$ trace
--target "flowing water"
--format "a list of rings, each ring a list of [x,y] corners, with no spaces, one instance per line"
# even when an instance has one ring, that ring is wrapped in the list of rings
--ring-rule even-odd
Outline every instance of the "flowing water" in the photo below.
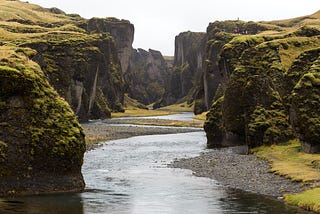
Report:
[[[0,213],[103,213],[135,213],[139,214],[168,213],[184,214],[189,213],[205,214],[234,213],[307,213],[285,205],[280,201],[253,194],[228,190],[213,180],[193,176],[191,171],[187,170],[167,168],[167,164],[177,158],[192,157],[197,155],[205,150],[206,139],[203,131],[190,133],[162,135],[141,136],[118,140],[110,141],[100,147],[85,154],[83,173],[86,183],[86,192],[77,194],[66,194],[20,197],[13,199],[0,199]]]

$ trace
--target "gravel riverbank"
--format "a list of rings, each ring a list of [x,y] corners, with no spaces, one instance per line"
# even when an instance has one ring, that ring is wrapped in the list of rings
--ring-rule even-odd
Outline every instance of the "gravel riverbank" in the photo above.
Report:
[[[87,149],[88,150],[92,149],[99,145],[99,142],[110,140],[133,137],[133,136],[148,135],[167,134],[184,133],[189,132],[200,131],[203,129],[195,128],[184,128],[176,127],[178,128],[168,127],[162,127],[146,126],[140,125],[120,124],[116,124],[100,122],[93,123],[85,123],[81,124],[83,128],[86,135]]]
[[[286,193],[294,193],[303,191],[306,188],[301,186],[301,183],[297,182],[293,182],[290,180],[275,174],[269,172],[270,168],[269,164],[264,160],[260,159],[254,155],[244,155],[238,154],[231,149],[225,148],[224,149],[214,150],[204,153],[197,157],[193,158],[177,160],[168,166],[175,168],[183,168],[192,170],[196,176],[204,177],[208,177],[216,180],[223,185],[233,189],[237,189],[259,194],[281,198]]]

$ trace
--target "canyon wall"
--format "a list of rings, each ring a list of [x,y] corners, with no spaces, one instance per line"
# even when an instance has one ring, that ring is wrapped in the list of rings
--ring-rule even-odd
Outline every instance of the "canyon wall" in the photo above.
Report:
[[[122,71],[124,75],[128,72],[128,68],[130,63],[133,49],[132,45],[134,38],[134,25],[129,22],[130,21],[125,20],[121,20],[114,18],[109,18],[103,19],[97,18],[93,18],[88,20],[87,27],[88,32],[93,33],[103,33],[108,32],[114,38],[117,49],[118,56],[120,60]]]
[[[206,33],[196,33],[191,31],[180,33],[175,39],[175,52],[173,66],[171,69],[169,80],[167,84],[165,89],[165,93],[162,99],[157,103],[156,103],[155,107],[159,107],[185,101],[191,104],[194,100],[199,87],[199,83],[202,74],[206,37]]]
[[[145,104],[153,103],[159,100],[163,96],[164,92],[164,88],[169,76],[169,70],[168,66],[161,53],[158,51],[150,49],[148,51],[141,49],[133,49],[132,55],[128,71],[124,77],[126,81],[127,88],[127,92],[129,96]]]
[[[72,37],[76,35],[70,35],[67,39],[62,36],[56,35],[55,39],[51,39],[45,42],[33,41],[22,45],[27,46],[37,50],[37,54],[31,58],[37,62],[48,76],[51,83],[59,93],[71,106],[74,111],[79,117],[80,120],[85,121],[89,119],[101,119],[110,117],[111,110],[116,111],[122,111],[123,96],[124,90],[124,84],[119,61],[117,55],[117,50],[111,36],[107,34],[101,35],[87,35]]]
[[[207,56],[203,81],[203,91],[205,108],[212,104],[205,125],[209,147],[221,147],[233,145],[247,145],[251,148],[257,146],[283,142],[293,138],[299,138],[302,143],[304,152],[319,152],[319,141],[314,139],[318,136],[318,131],[309,132],[318,125],[319,112],[313,106],[319,104],[318,98],[318,67],[319,56],[318,52],[320,31],[315,26],[305,26],[297,25],[296,31],[288,31],[281,25],[266,23],[257,23],[260,27],[255,27],[253,31],[243,27],[239,28],[240,24],[234,24],[232,32],[228,27],[220,28],[221,23],[215,22],[208,27],[208,37],[212,39],[207,42]],[[300,100],[305,96],[305,101]],[[230,26],[227,21],[225,25]]]

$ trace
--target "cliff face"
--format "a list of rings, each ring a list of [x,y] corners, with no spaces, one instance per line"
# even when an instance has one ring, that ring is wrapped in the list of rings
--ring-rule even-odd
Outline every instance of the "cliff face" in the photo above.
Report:
[[[201,86],[197,96],[197,101],[195,104],[195,114],[200,113],[209,109],[212,103],[217,100],[220,96],[215,96],[217,92],[221,93],[225,86],[225,82],[228,81],[228,77],[233,68],[231,67],[234,62],[230,62],[231,58],[226,57],[222,59],[222,50],[225,44],[229,42],[237,35],[254,35],[264,31],[281,31],[280,27],[258,23],[253,22],[233,21],[215,21],[217,22],[210,23],[207,29],[207,41],[205,49],[205,55],[203,63],[203,76],[201,82]],[[241,48],[245,48],[243,43],[239,50],[232,50],[241,52]]]
[[[121,21],[114,19],[98,19],[86,20],[77,15],[69,15],[57,9],[45,9],[32,4],[28,4],[17,1],[3,1],[0,5],[0,9],[5,15],[0,18],[3,21],[1,26],[2,34],[1,40],[3,44],[15,44],[16,46],[32,48],[38,52],[31,58],[38,63],[49,78],[50,82],[60,95],[66,99],[78,116],[80,120],[85,121],[89,119],[109,118],[111,111],[123,111],[122,107],[124,96],[124,83],[122,69],[120,60],[124,62],[124,66],[128,67],[129,59],[126,55],[131,55],[131,46],[133,38],[133,26],[126,21]],[[14,10],[7,8],[16,8]],[[116,48],[118,44],[120,49]],[[112,32],[114,37],[110,35]]]
[[[84,183],[81,172],[81,167],[85,150],[84,135],[82,129],[69,105],[57,93],[50,85],[48,79],[37,64],[27,58],[35,52],[29,49],[18,49],[5,47],[1,47],[2,58],[0,61],[0,83],[1,87],[0,92],[0,195],[31,194],[61,192],[82,191],[84,188]]]
[[[0,1],[1,18],[0,35],[0,168],[0,195],[31,194],[82,191],[84,186],[81,170],[85,149],[84,134],[75,114],[82,120],[110,117],[110,110],[121,111],[124,94],[124,83],[122,70],[114,38],[108,33],[88,33],[86,20],[77,15],[69,15],[56,8],[47,9],[31,4],[18,1]]]
[[[160,52],[153,50],[146,51],[142,49],[135,50],[132,47],[134,36],[134,26],[129,21],[123,20],[119,20],[115,18],[107,18],[105,19],[93,18],[88,21],[86,29],[91,33],[103,33],[108,32],[114,38],[117,49],[118,57],[119,58],[126,86],[125,89],[129,96],[145,104],[150,104],[160,99],[164,92],[164,84],[168,74],[168,68]]]
[[[87,26],[87,30],[92,33],[100,33],[109,32],[111,36],[115,39],[115,43],[117,48],[118,57],[119,57],[123,74],[127,73],[131,58],[133,49],[132,50],[132,45],[134,37],[134,27],[129,21],[116,19],[117,18],[107,18],[105,19],[93,18],[88,21]]]
[[[289,111],[290,121],[291,124],[302,141],[303,150],[309,153],[313,153],[320,152],[320,111],[319,107],[320,99],[320,48],[316,48],[305,52],[301,54],[290,68],[286,76],[294,84],[289,89],[293,89],[288,99],[290,103]]]
[[[165,93],[162,100],[158,103],[156,107],[173,104],[182,100],[183,99],[187,100],[190,104],[195,98],[195,95],[198,90],[199,86],[198,82],[199,82],[202,74],[202,70],[206,37],[206,33],[184,32],[175,37],[175,52],[173,66],[171,73],[170,80],[167,85]]]
[[[145,104],[149,104],[154,102],[158,100],[163,96],[164,92],[164,88],[168,78],[169,74],[168,66],[164,59],[162,55],[159,51],[149,49],[149,52],[142,49],[133,50],[131,59],[128,71],[124,77],[126,81],[127,87],[127,91],[129,96]]]
[[[118,60],[116,48],[112,38],[107,34],[87,36],[83,35],[76,38],[71,34],[68,38],[58,35],[54,38],[44,42],[40,42],[36,40],[23,45],[37,50],[37,54],[32,59],[37,62],[48,76],[51,83],[59,93],[60,95],[64,97],[78,116],[80,120],[85,121],[89,119],[101,119],[110,117],[111,110],[116,111],[122,111],[122,107],[124,92],[124,84],[120,64]]]
[[[205,124],[209,147],[217,147],[233,145],[247,145],[252,148],[259,145],[283,142],[296,136],[302,141],[304,151],[309,152],[319,151],[319,141],[314,139],[318,136],[317,130],[311,134],[309,127],[315,128],[319,117],[319,111],[310,109],[318,105],[317,75],[319,55],[315,48],[319,46],[319,31],[313,27],[304,27],[297,29],[294,33],[289,33],[275,25],[262,25],[259,30],[271,30],[279,32],[276,37],[267,34],[257,35],[247,35],[252,31],[237,27],[235,31],[242,30],[246,35],[236,34],[227,29],[223,30],[216,26],[217,22],[208,27],[208,36],[215,39],[208,41],[206,66],[203,91],[206,106],[213,102]],[[307,101],[301,100],[304,95]],[[307,111],[311,114],[301,113]]]

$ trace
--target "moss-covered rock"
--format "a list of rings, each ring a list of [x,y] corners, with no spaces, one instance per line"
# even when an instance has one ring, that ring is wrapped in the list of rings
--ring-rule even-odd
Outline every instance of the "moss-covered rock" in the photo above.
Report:
[[[313,130],[318,128],[318,113],[315,106],[320,104],[317,96],[319,50],[314,48],[319,46],[319,37],[317,33],[312,33],[308,30],[299,28],[295,33],[283,34],[274,36],[266,35],[234,35],[219,48],[220,52],[209,48],[209,53],[216,53],[216,57],[208,61],[207,65],[214,64],[216,69],[210,83],[215,83],[216,89],[208,87],[209,83],[205,88],[214,92],[211,98],[215,104],[210,110],[205,127],[208,140],[208,146],[218,146],[228,145],[240,145],[245,144],[252,148],[264,144],[270,144],[284,142],[298,135],[303,141],[309,151],[318,149],[317,132]],[[211,36],[215,36],[228,33],[228,29],[224,32],[217,28],[210,28]],[[207,44],[216,45],[221,41],[216,38]],[[218,106],[216,100],[221,96],[225,97]],[[306,107],[312,113],[308,115],[301,112],[306,112]],[[289,121],[289,110],[291,114],[291,124]],[[215,136],[219,137],[212,143]],[[302,97],[307,99],[302,102]],[[293,129],[292,124],[295,124]],[[215,122],[222,121],[222,123]]]
[[[206,116],[206,120],[204,126],[204,130],[206,131],[207,135],[207,144],[208,148],[213,148],[229,146],[222,143],[224,143],[225,130],[223,125],[222,110],[223,97],[221,97],[221,98],[214,102],[210,110]]]
[[[38,62],[44,72],[48,75],[50,82],[59,93],[59,94],[65,98],[82,121],[90,119],[101,119],[110,117],[111,111],[123,111],[122,107],[124,96],[124,82],[120,64],[117,54],[117,50],[113,38],[108,34],[96,34],[92,35],[68,33],[67,36],[64,34],[56,34],[53,38],[51,34],[41,40],[35,39],[20,45],[30,47],[38,52],[31,58],[35,61]]]
[[[290,102],[290,117],[291,123],[295,129],[302,142],[303,148],[304,151],[310,153],[320,153],[320,112],[319,108],[320,102],[320,49],[318,48],[306,52],[300,55],[300,57],[295,61],[289,74],[296,74],[296,72],[300,71],[299,76],[301,76],[299,80],[294,87],[292,92],[289,98]],[[290,77],[296,77],[296,75]]]
[[[0,61],[0,134],[0,195],[23,194],[30,194],[60,192],[80,191],[84,189],[84,183],[81,172],[83,157],[85,150],[84,135],[82,129],[68,103],[51,87],[47,78],[38,65],[32,61],[20,51],[17,52],[11,48],[6,47],[6,57]]]
[[[148,51],[141,49],[133,49],[131,59],[128,70],[124,77],[126,81],[127,91],[129,96],[135,99],[144,104],[150,104],[155,102],[162,98],[165,91],[165,86],[169,78],[169,69],[165,60],[160,52],[155,50],[150,49]]]
[[[39,6],[18,1],[0,1],[0,18],[1,22],[0,31],[0,44],[15,45],[21,47],[30,47],[33,49],[29,54],[29,58],[37,62],[49,78],[51,84],[58,92],[65,99],[83,122],[89,119],[105,118],[110,117],[110,111],[124,111],[122,106],[124,97],[124,82],[121,63],[120,62],[124,61],[128,64],[129,58],[123,55],[123,50],[132,50],[131,46],[133,38],[133,25],[127,21],[110,18],[104,19],[97,19],[87,20],[75,14],[66,14],[62,11],[56,8],[46,9]]]

